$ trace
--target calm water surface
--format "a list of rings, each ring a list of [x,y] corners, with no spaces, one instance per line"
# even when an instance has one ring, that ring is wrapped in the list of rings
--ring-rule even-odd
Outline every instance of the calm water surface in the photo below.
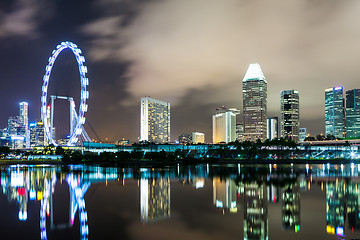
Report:
[[[30,166],[14,165],[1,167],[0,222],[0,239],[140,239],[173,239],[207,239],[272,239],[360,239],[360,164],[340,165],[323,164],[319,165],[204,165],[155,168],[141,167],[110,167],[74,165],[70,166]]]

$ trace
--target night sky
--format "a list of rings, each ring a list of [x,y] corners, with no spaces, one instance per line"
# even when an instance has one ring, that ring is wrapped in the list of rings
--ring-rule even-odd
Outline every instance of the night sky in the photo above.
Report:
[[[143,95],[171,102],[171,141],[177,139],[179,134],[195,131],[205,132],[207,141],[211,141],[212,123],[211,117],[217,106],[235,107],[242,110],[242,80],[250,63],[259,62],[268,83],[268,116],[279,116],[281,89],[299,89],[301,127],[306,127],[311,134],[324,133],[324,90],[329,87],[342,86],[347,90],[360,87],[360,1],[310,0],[295,1],[285,0],[263,1],[257,0],[101,0],[1,0],[0,8],[0,128],[6,127],[8,117],[18,114],[18,102],[28,101],[30,122],[40,118],[40,100],[42,79],[47,61],[56,45],[63,41],[72,41],[82,49],[88,69],[90,99],[87,119],[102,140],[114,141],[123,138],[136,140],[140,130],[140,99]],[[76,63],[69,53],[64,52],[56,63],[50,81],[50,88],[57,94],[70,95],[76,98],[80,93],[80,84],[76,71]],[[96,137],[89,127],[85,126],[91,137]]]

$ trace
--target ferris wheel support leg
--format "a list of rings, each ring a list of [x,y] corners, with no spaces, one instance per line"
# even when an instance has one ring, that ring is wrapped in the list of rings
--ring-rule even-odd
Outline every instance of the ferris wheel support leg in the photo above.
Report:
[[[51,139],[54,139],[53,132],[53,122],[54,108],[54,104],[55,96],[51,96],[51,107],[50,122],[50,135]]]
[[[70,135],[74,134],[73,133],[73,123],[74,119],[73,110],[73,100],[69,100],[70,106]]]

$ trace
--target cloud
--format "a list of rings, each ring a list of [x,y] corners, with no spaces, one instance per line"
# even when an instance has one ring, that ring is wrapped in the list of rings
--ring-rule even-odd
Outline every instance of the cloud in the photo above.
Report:
[[[46,1],[42,0],[17,0],[12,3],[9,11],[0,11],[0,38],[6,38],[19,36],[27,38],[34,38],[39,37],[39,26],[43,20],[47,19],[52,12],[51,8],[51,4]]]
[[[323,115],[324,89],[336,85],[343,85],[347,89],[359,87],[360,71],[358,65],[360,58],[360,49],[358,45],[360,37],[359,17],[360,1],[349,1],[308,0],[300,1],[278,0],[272,1],[250,0],[181,0],[168,0],[164,1],[135,1],[130,9],[136,9],[136,15],[132,17],[130,22],[126,21],[125,12],[119,15],[107,10],[107,15],[83,27],[82,31],[93,38],[91,43],[90,54],[93,59],[100,61],[131,62],[126,75],[129,81],[125,89],[132,97],[122,102],[128,104],[138,104],[138,100],[141,96],[148,95],[163,99],[172,99],[172,103],[182,104],[181,99],[194,89],[222,89],[220,98],[234,101],[234,106],[241,98],[241,82],[249,63],[259,62],[268,81],[268,100],[270,112],[279,112],[280,91],[286,89],[298,89],[300,93],[301,117],[308,118],[318,118]],[[201,95],[206,95],[203,99],[197,98],[200,104],[216,101],[215,97],[207,94],[212,92],[205,92]],[[103,9],[109,9],[109,4],[103,4]],[[117,6],[111,3],[112,8]]]

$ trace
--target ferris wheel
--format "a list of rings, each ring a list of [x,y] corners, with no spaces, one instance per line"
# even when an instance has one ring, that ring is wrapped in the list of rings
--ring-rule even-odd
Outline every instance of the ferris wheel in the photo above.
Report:
[[[67,141],[66,146],[72,146],[76,145],[82,135],[85,140],[89,141],[90,139],[85,130],[83,126],[85,122],[85,113],[88,109],[87,100],[89,97],[89,92],[87,91],[87,87],[89,84],[89,80],[86,76],[87,68],[84,63],[85,63],[85,58],[81,55],[82,51],[78,48],[76,44],[68,41],[60,43],[52,52],[52,55],[49,59],[43,79],[41,102],[41,118],[44,125],[44,134],[50,144],[57,146],[53,132],[53,103],[54,99],[58,98],[65,99],[69,100],[70,104],[70,134],[68,142]],[[56,59],[61,52],[66,49],[70,49],[75,56],[78,66],[80,77],[81,89],[81,93],[79,109],[78,113],[76,113],[75,104],[72,97],[54,96],[50,96],[52,101],[51,112],[51,119],[49,122],[49,113],[47,104],[48,94],[48,89],[51,72],[54,65]]]

